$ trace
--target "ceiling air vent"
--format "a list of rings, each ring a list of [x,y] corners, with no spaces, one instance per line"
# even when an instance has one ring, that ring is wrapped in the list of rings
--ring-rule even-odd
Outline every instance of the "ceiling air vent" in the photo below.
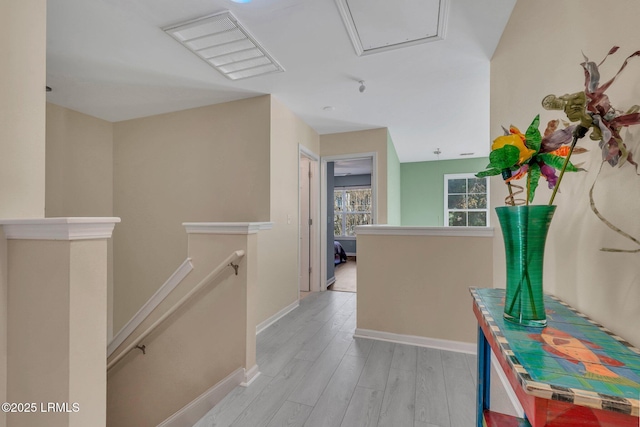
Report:
[[[448,0],[335,0],[355,49],[359,56],[395,49],[432,41],[443,40],[448,9]]]
[[[227,78],[235,80],[258,76],[271,73],[284,71],[283,67],[260,45],[229,11],[207,16],[162,29],[168,34],[212,66]]]

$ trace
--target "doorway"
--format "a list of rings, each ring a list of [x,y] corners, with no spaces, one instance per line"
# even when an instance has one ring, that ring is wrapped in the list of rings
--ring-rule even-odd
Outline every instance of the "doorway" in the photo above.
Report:
[[[319,178],[319,160],[317,156],[301,145],[299,151],[299,219],[298,223],[299,231],[299,286],[300,298],[311,292],[316,292],[320,290],[319,259]]]
[[[355,268],[357,245],[354,229],[358,225],[376,223],[377,195],[376,176],[376,153],[359,153],[347,155],[322,157],[322,174],[321,233],[322,237],[321,254],[322,283],[323,289],[347,290],[352,292],[356,290]],[[346,272],[349,281],[353,281],[352,285],[343,283],[346,289],[340,284],[334,284],[341,275],[344,281]]]

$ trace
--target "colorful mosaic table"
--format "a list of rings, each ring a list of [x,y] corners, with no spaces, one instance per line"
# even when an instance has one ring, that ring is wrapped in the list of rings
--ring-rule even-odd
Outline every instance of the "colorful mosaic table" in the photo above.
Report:
[[[492,425],[489,398],[492,349],[525,411],[527,421],[513,421],[513,425],[528,425],[527,420],[533,427],[550,426],[573,426],[640,427],[640,351],[624,340],[555,297],[544,295],[548,324],[546,328],[527,328],[505,321],[503,315],[505,293],[503,289],[470,289],[474,299],[473,309],[478,321],[478,369],[477,426]],[[496,425],[508,425],[503,421]]]

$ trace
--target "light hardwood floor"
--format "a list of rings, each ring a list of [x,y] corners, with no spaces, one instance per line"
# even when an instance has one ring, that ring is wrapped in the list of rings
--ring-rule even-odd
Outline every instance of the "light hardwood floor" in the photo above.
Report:
[[[261,375],[248,387],[238,387],[198,422],[195,427],[243,426],[248,427],[316,427],[320,426],[351,427],[469,427],[474,425],[476,358],[471,355],[365,339],[353,338],[356,322],[356,294],[341,292],[312,293],[300,302],[299,307],[257,336],[257,357]]]
[[[349,260],[345,263],[337,265],[335,269],[335,282],[328,288],[331,290],[347,292],[357,292],[357,264],[354,257],[349,257]]]

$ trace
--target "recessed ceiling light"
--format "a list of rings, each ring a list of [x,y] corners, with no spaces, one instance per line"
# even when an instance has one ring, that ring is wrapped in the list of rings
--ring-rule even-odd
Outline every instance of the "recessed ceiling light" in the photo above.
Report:
[[[226,77],[235,80],[258,76],[271,73],[284,71],[283,67],[260,45],[229,11],[223,12],[200,18],[162,29],[167,33]]]
[[[241,3],[241,4],[245,3],[249,3],[252,1],[250,0],[231,0],[235,3]]]
[[[335,107],[331,106],[326,106],[322,109],[325,111],[334,111],[335,109]]]

